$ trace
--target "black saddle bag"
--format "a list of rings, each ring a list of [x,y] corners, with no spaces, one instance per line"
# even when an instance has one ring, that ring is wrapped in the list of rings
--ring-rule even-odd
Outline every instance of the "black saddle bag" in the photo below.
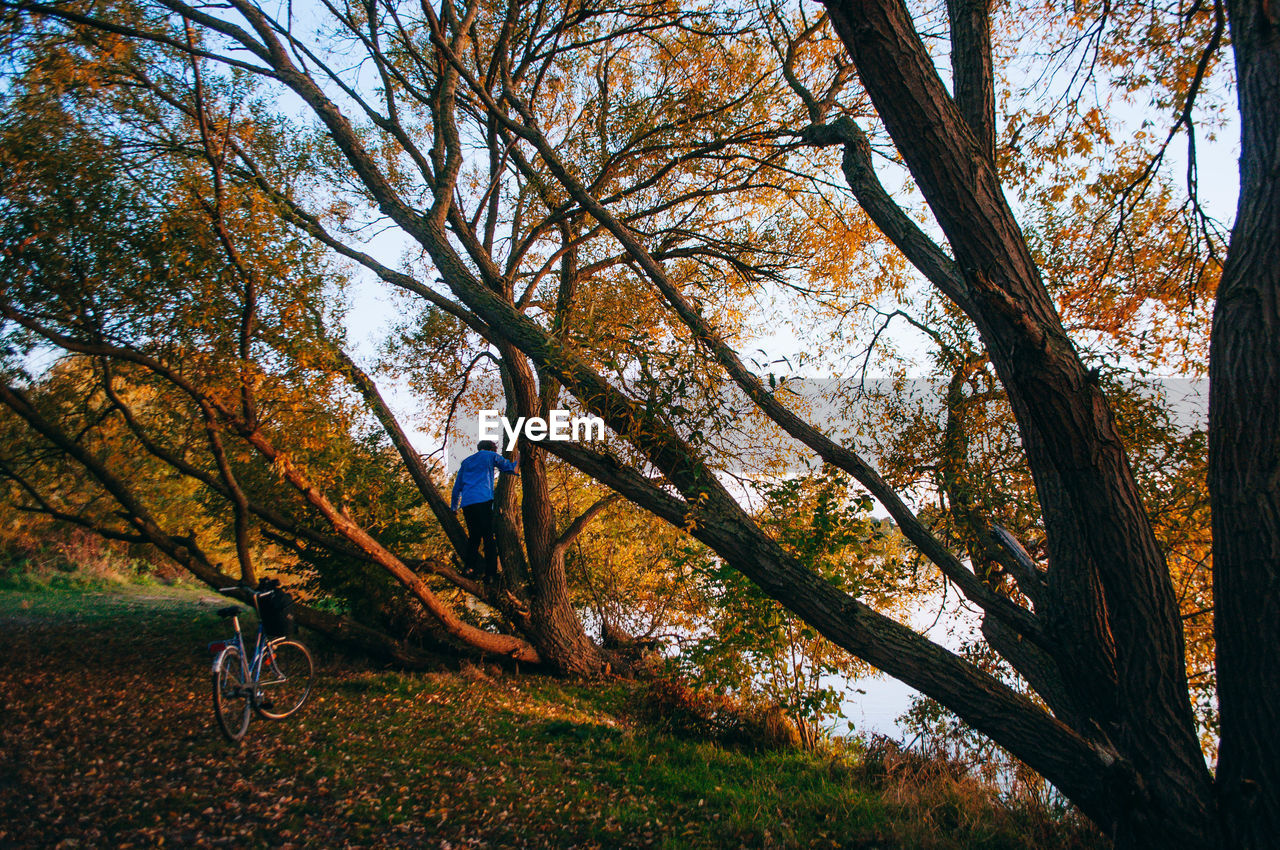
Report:
[[[282,588],[277,587],[259,598],[258,602],[261,619],[265,632],[269,637],[291,636],[296,633],[296,624],[294,614],[294,602],[290,594]]]

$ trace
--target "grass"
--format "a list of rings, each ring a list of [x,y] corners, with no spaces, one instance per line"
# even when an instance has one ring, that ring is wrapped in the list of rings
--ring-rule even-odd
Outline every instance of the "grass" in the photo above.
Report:
[[[641,720],[635,683],[582,683],[477,670],[416,674],[372,670],[315,645],[320,674],[312,699],[299,715],[277,724],[255,719],[243,744],[230,746],[218,736],[210,712],[207,643],[227,631],[213,612],[224,600],[191,588],[127,585],[0,589],[0,700],[5,718],[0,741],[0,847],[139,847],[166,844],[199,847],[491,846],[618,847],[1101,847],[1087,829],[1001,806],[961,782],[929,789],[869,776],[853,758],[793,751],[750,753],[663,734]]]

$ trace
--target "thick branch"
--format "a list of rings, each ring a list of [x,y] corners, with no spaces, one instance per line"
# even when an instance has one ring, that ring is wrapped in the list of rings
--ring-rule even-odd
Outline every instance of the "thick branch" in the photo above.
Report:
[[[572,522],[560,535],[555,544],[555,550],[562,552],[582,533],[597,516],[618,499],[618,494],[612,493],[596,501],[577,517]]]
[[[954,98],[960,111],[984,154],[994,162],[995,156],[995,107],[991,33],[991,0],[946,0],[951,31],[951,58]]]
[[[771,420],[823,458],[850,473],[884,505],[908,539],[972,600],[1033,640],[1045,640],[1031,613],[992,593],[922,523],[899,496],[859,454],[839,445],[798,417],[765,388],[759,378],[744,365],[737,354],[694,305],[688,301],[654,256],[639,242],[634,232],[588,191],[563,162],[545,137],[528,123],[520,124],[507,117],[506,124],[532,143],[553,174],[588,213],[608,229],[661,292],[681,320],[708,349],[734,380]],[[532,119],[527,110],[522,113],[527,123]]]
[[[335,354],[344,372],[360,392],[396,448],[416,486],[449,539],[455,552],[467,552],[467,538],[465,532],[448,502],[437,488],[425,463],[410,442],[402,427],[390,409],[373,380],[342,349],[336,349]]]
[[[958,266],[972,291],[972,317],[1011,401],[1039,494],[1049,549],[1050,587],[1062,602],[1052,609],[1052,629],[1062,644],[1053,651],[1072,685],[1088,700],[1087,708],[1135,763],[1158,765],[1143,776],[1161,799],[1161,810],[1142,826],[1166,834],[1203,835],[1211,823],[1209,782],[1188,697],[1181,621],[1165,561],[1151,527],[1107,401],[1068,337],[1003,192],[995,165],[942,83],[903,0],[826,0],[829,14],[879,115],[951,245]]]

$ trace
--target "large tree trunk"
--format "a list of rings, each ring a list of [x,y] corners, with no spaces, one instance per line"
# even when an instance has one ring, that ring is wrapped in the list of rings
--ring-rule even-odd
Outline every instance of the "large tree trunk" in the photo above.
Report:
[[[1187,690],[1181,621],[1165,561],[1152,531],[1107,402],[1067,336],[1003,192],[991,158],[943,84],[901,0],[827,1],[831,17],[882,120],[951,244],[965,290],[951,294],[974,321],[1011,401],[1037,487],[1049,546],[1049,590],[1042,614],[1057,643],[1056,658],[1071,688],[1082,697],[1090,722],[1131,764],[1135,780],[1109,827],[1123,846],[1205,846],[1216,836],[1210,778],[1202,758]]]
[[[1275,731],[1280,695],[1280,5],[1266,0],[1236,0],[1228,3],[1237,71],[1242,131],[1238,209],[1214,314],[1210,367],[1209,482],[1213,521],[1215,628],[1221,737],[1217,782],[1222,821],[1231,846],[1246,848],[1274,847],[1280,832],[1280,738]]]
[[[556,524],[548,482],[544,450],[525,440],[520,450],[521,521],[528,580],[527,594],[530,601],[530,619],[528,637],[548,664],[564,674],[591,676],[603,673],[607,663],[604,654],[585,632],[581,620],[571,604],[564,566],[563,548],[557,546]],[[501,348],[503,368],[510,390],[509,409],[514,408],[518,416],[548,416],[535,376],[526,357],[513,345],[503,344]],[[502,547],[504,552],[513,550],[510,545]]]
[[[555,546],[554,532],[555,524],[547,482],[543,449],[529,444],[521,452],[521,472],[523,495],[522,508],[531,585],[531,625],[529,637],[544,659],[563,674],[594,676],[605,672],[607,662],[604,654],[585,632],[580,618],[571,603],[565,569],[563,548]]]

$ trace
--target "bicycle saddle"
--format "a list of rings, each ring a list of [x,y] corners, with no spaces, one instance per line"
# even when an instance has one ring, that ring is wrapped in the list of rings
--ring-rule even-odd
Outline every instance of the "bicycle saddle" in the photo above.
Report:
[[[225,618],[237,615],[241,612],[241,608],[237,606],[226,606],[228,607],[220,608],[217,612],[218,616]]]

